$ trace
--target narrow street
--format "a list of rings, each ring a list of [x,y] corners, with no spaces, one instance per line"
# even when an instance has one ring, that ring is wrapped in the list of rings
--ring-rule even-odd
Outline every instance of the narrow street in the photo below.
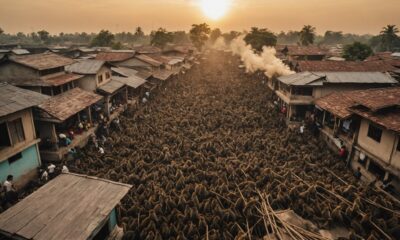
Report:
[[[239,69],[240,60],[227,53],[213,52],[205,56],[200,65],[196,65],[184,75],[162,87],[151,100],[136,111],[129,110],[120,118],[123,132],[111,131],[106,143],[104,156],[100,154],[91,143],[83,151],[83,156],[80,161],[67,163],[71,171],[100,177],[133,185],[131,192],[123,201],[121,208],[122,222],[129,235],[141,239],[206,239],[233,239],[238,236],[252,235],[252,239],[260,239],[267,233],[262,216],[258,210],[262,196],[267,196],[273,210],[291,209],[304,218],[310,220],[320,228],[330,228],[336,224],[348,226],[361,236],[368,236],[374,228],[366,229],[360,216],[353,212],[357,208],[368,214],[385,232],[390,232],[390,219],[392,215],[382,210],[360,201],[360,196],[370,199],[381,205],[398,209],[382,195],[360,187],[350,171],[340,159],[330,152],[323,142],[307,133],[304,137],[295,130],[288,130],[280,124],[278,113],[270,106],[271,93],[265,83]],[[342,202],[335,194],[340,195],[352,203],[351,207]],[[332,172],[337,173],[342,180],[338,179]],[[355,185],[349,187],[345,182]]]

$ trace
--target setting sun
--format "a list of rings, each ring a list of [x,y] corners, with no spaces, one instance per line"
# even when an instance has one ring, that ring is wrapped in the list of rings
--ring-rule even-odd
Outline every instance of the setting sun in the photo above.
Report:
[[[225,15],[229,8],[230,2],[230,0],[201,0],[200,4],[203,11],[206,16],[214,20],[215,20],[219,19]]]

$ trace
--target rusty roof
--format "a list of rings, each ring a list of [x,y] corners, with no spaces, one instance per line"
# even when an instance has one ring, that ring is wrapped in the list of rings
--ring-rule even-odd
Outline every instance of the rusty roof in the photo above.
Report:
[[[14,85],[23,87],[24,86],[36,87],[38,86],[42,87],[59,86],[64,84],[70,82],[77,80],[83,77],[82,75],[79,75],[71,73],[64,73],[66,74],[57,75],[52,77],[48,77],[44,78],[44,77],[36,79],[9,79],[9,83],[13,84]]]
[[[52,53],[40,53],[42,54],[22,55],[14,55],[9,57],[9,60],[28,67],[38,70],[44,70],[49,69],[66,66],[71,64],[75,62],[74,60],[69,58]]]
[[[374,112],[384,108],[395,106],[400,106],[400,87],[395,87],[391,88],[384,88],[364,90],[358,91],[352,97],[357,104],[364,106]]]
[[[351,97],[353,93],[352,91],[348,92],[335,92],[323,97],[316,100],[315,103],[317,106],[343,119],[350,117],[352,114],[349,109],[352,105],[353,107],[354,102]]]
[[[153,46],[137,46],[139,47],[134,47],[134,49],[137,53],[142,54],[150,54],[161,53],[161,49],[157,47]]]
[[[155,67],[158,67],[162,65],[163,63],[149,56],[142,54],[138,55],[135,56],[135,57],[140,60],[149,64]]]
[[[395,69],[393,66],[384,61],[357,62],[347,61],[297,61],[295,65],[296,70],[301,72],[305,71],[324,72],[332,71],[333,72],[385,72],[394,71]]]
[[[153,73],[147,70],[139,70],[135,75],[146,80],[149,78],[153,75]]]
[[[98,53],[95,59],[98,60],[100,60],[108,62],[120,62],[125,61],[134,57],[136,55],[132,52],[101,52],[99,53]]]
[[[114,76],[113,79],[107,83],[99,87],[98,86],[98,90],[105,93],[109,95],[113,94],[125,86],[125,83],[118,81],[114,80]]]
[[[49,98],[48,96],[32,91],[13,86],[9,84],[5,83],[0,83],[0,117],[25,109],[38,105]]]
[[[166,80],[170,78],[175,72],[171,70],[161,69],[163,70],[158,70],[153,72],[153,77],[159,80],[165,81]]]
[[[94,93],[83,90],[79,88],[75,88],[56,96],[52,97],[43,103],[37,106],[42,110],[48,114],[52,120],[54,120],[58,122],[62,122],[74,115],[85,109],[85,108],[94,104],[102,99],[102,96]]]
[[[81,60],[74,63],[70,65],[66,66],[66,71],[75,73],[80,74],[85,74],[83,75],[90,74],[97,74],[100,70],[105,64],[105,61],[92,59],[84,59],[86,60]]]
[[[307,46],[289,45],[277,45],[276,48],[278,52],[282,52],[287,46],[288,52],[287,54],[293,56],[313,56],[317,55],[320,56],[324,56],[329,54],[329,49],[320,47],[318,46]]]
[[[397,108],[386,111],[376,113],[369,111],[364,108],[354,107],[350,109],[353,113],[358,115],[374,123],[384,127],[389,130],[395,131],[400,133],[400,108]]]

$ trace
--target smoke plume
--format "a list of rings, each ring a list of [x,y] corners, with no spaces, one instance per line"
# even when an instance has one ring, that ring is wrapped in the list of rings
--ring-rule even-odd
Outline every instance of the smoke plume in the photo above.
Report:
[[[253,50],[251,46],[246,44],[244,40],[244,36],[240,36],[231,41],[230,48],[233,54],[240,56],[246,68],[246,72],[254,72],[259,70],[264,71],[266,76],[270,78],[276,76],[280,76],[293,74],[294,72],[278,58],[276,56],[276,49],[272,47],[263,47],[263,51],[259,54],[256,54]]]

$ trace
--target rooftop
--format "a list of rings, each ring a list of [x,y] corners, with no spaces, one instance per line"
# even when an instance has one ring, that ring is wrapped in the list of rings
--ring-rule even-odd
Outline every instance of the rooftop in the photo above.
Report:
[[[380,72],[301,72],[290,75],[282,76],[277,79],[287,85],[300,86],[307,86],[305,85],[314,86],[321,86],[327,83],[339,84],[340,83],[345,84],[349,83],[366,84],[397,84],[398,82],[388,74]]]
[[[140,60],[149,64],[155,67],[158,67],[162,65],[163,63],[149,56],[142,54],[138,55],[135,56],[135,57]]]
[[[114,182],[98,178],[74,174],[62,174],[45,185],[0,215],[0,231],[10,236],[36,240],[59,239],[67,239],[82,240],[91,239],[95,233],[99,231],[110,213],[133,186],[130,185]]]
[[[127,77],[135,75],[139,72],[138,71],[130,68],[122,67],[112,67],[111,70],[116,73],[125,77]]]
[[[29,80],[21,79],[11,79],[8,81],[14,85],[21,86],[45,86],[43,87],[50,86],[59,86],[69,82],[77,80],[83,77],[81,76],[83,75],[79,75],[71,73],[65,73],[67,74],[56,75],[52,77],[46,78],[33,79]]]
[[[110,95],[114,93],[120,89],[125,86],[125,84],[119,81],[115,81],[113,78],[112,80],[105,84],[99,87],[98,86],[98,91],[99,90],[107,94],[111,94]]]
[[[6,83],[0,83],[0,117],[22,110],[35,106],[40,104],[49,98],[48,96],[32,91],[16,87]]]
[[[137,53],[142,54],[152,54],[161,53],[161,49],[157,47],[153,46],[137,46],[139,47],[134,47],[134,49]]]
[[[172,76],[175,72],[170,70],[162,69],[163,70],[158,70],[153,72],[153,77],[159,80],[165,81],[166,80]]]
[[[363,62],[341,61],[297,61],[295,65],[295,70],[301,72],[307,71],[322,72],[381,72],[385,72],[394,71],[395,69],[393,66],[384,61]]]
[[[349,108],[354,105],[354,102],[351,97],[353,93],[351,91],[349,92],[335,92],[333,93],[316,100],[315,103],[317,106],[343,119],[350,117],[352,114]]]
[[[108,62],[120,62],[125,61],[129,59],[134,57],[136,55],[132,52],[101,52],[97,54],[96,59],[96,60],[100,60]]]
[[[91,92],[88,92],[79,88],[75,88],[56,96],[52,97],[43,103],[38,106],[44,112],[46,116],[40,116],[44,119],[45,118],[57,122],[62,122],[83,110],[87,107],[92,105],[102,99],[102,96]]]
[[[134,76],[124,77],[118,77],[114,76],[112,77],[113,81],[117,81],[135,89],[139,87],[147,82],[146,80],[137,76],[133,75]]]
[[[12,61],[31,68],[38,70],[44,70],[49,69],[66,66],[71,64],[75,62],[73,59],[68,58],[52,53],[40,53],[42,54],[22,55],[13,55],[8,58]]]
[[[307,46],[289,45],[280,45],[276,46],[277,51],[282,52],[286,47],[288,50],[288,55],[297,56],[314,56],[316,55],[321,56],[328,55],[329,51],[328,49],[319,47],[317,46]]]
[[[388,88],[372,89],[367,90],[359,91],[351,97],[356,103],[366,107],[373,111],[377,111],[384,108],[395,106],[400,106],[400,87],[396,87],[392,88]]]
[[[100,69],[102,68],[105,63],[105,61],[99,60],[89,59],[84,60],[78,61],[68,66],[66,66],[66,71],[75,73],[80,74],[88,75],[89,74],[97,74]]]

